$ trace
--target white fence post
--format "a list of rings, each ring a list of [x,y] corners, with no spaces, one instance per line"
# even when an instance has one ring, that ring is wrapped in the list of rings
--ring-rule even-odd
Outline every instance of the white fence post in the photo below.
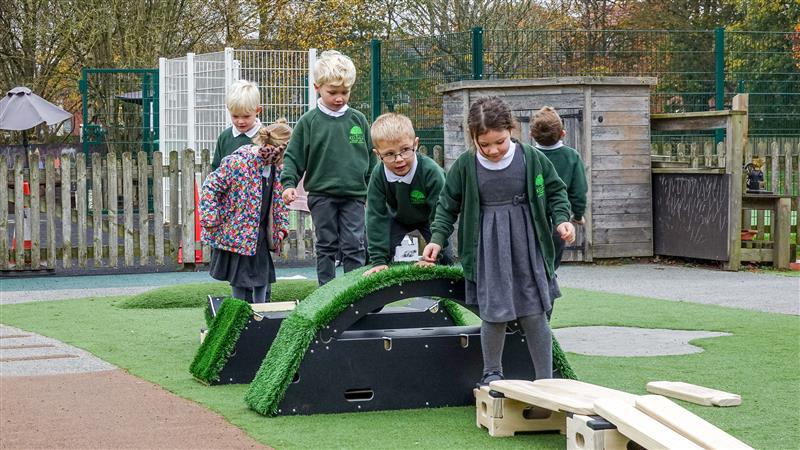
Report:
[[[196,116],[195,105],[195,80],[194,53],[187,53],[186,57],[187,67],[186,66],[187,86],[187,138],[186,147],[197,151],[196,145],[195,114]]]
[[[313,73],[313,68],[317,58],[317,48],[312,48],[308,50],[308,106],[309,110],[316,108],[316,90],[314,86],[315,81]]]

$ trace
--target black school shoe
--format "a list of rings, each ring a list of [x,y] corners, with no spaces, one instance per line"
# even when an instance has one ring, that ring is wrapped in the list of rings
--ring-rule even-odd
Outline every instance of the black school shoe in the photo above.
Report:
[[[480,388],[484,386],[488,386],[490,382],[504,379],[502,372],[498,371],[489,371],[491,372],[484,373],[480,381],[476,384],[476,388],[480,389]]]

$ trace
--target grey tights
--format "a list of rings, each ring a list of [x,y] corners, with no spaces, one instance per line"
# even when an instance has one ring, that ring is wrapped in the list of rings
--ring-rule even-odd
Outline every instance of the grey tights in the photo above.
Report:
[[[541,313],[517,318],[525,334],[527,346],[532,359],[535,372],[535,379],[552,378],[552,337],[550,328],[545,314]],[[502,356],[505,340],[506,322],[492,322],[482,321],[481,328],[481,338],[483,357],[484,373],[495,371],[502,373]]]
[[[268,298],[270,290],[270,283],[263,286],[249,287],[243,287],[231,286],[232,290],[232,297],[252,303],[265,303]]]

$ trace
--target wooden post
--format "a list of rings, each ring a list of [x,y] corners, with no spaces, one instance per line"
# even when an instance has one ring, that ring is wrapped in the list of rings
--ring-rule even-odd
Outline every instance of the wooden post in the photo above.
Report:
[[[56,269],[56,240],[55,223],[56,211],[55,188],[55,158],[51,153],[45,156],[45,194],[46,216],[47,242],[47,267],[50,269]],[[0,171],[5,171],[6,169],[0,160]],[[0,235],[6,235],[0,231]],[[5,185],[0,182],[0,186]]]
[[[87,200],[86,177],[86,162],[84,153],[76,153],[76,194],[75,194],[77,218],[78,235],[78,263],[81,268],[87,268],[87,244],[86,240],[87,234]]]
[[[132,266],[134,263],[134,248],[133,237],[134,233],[133,214],[132,158],[131,152],[124,152],[122,158],[122,169],[123,177],[122,181],[123,191],[124,217],[124,266]]]
[[[69,155],[61,155],[61,195],[62,217],[62,262],[63,268],[67,269],[71,267],[72,257],[71,224],[72,219],[71,196],[71,160]]]
[[[22,155],[16,155],[14,165],[14,200],[15,206],[14,210],[15,226],[14,236],[16,241],[15,256],[15,262],[17,267],[25,267],[24,250],[24,192],[23,187],[24,183],[23,174],[23,168],[24,164]]]
[[[741,255],[741,226],[742,192],[742,156],[744,140],[743,125],[747,120],[747,115],[736,114],[729,116],[726,125],[726,173],[730,175],[729,190],[729,234],[728,238],[729,258],[724,267],[727,270],[737,271],[740,267]]]
[[[170,225],[169,232],[169,241],[171,245],[170,252],[173,259],[177,259],[177,254],[179,235],[179,170],[178,163],[179,155],[178,151],[172,151],[169,155],[169,221]]]
[[[182,233],[181,240],[183,259],[184,264],[195,262],[194,211],[195,211],[194,197],[195,175],[195,152],[190,149],[186,149],[183,154],[181,177]]]
[[[31,259],[31,268],[36,270],[40,268],[40,195],[39,182],[40,184],[40,171],[39,167],[40,159],[39,151],[33,151],[29,156],[30,216]]]
[[[778,269],[788,269],[790,260],[789,252],[790,248],[791,212],[791,198],[780,198],[775,211],[775,215],[772,219],[773,251],[773,266]]]
[[[109,252],[108,256],[109,262],[109,267],[118,267],[118,251],[119,247],[118,234],[118,193],[117,158],[115,153],[107,153],[107,168],[108,174],[107,191],[108,233],[109,231],[108,240]]]
[[[155,265],[164,265],[165,261],[164,256],[164,213],[163,190],[163,161],[161,152],[155,152],[152,157],[153,175],[153,201],[154,215],[153,219],[154,225],[154,239],[155,261]]]
[[[8,252],[8,201],[8,163],[7,158],[4,154],[0,154],[0,269],[6,269],[9,267]]]
[[[138,202],[139,220],[138,234],[139,236],[139,264],[143,266],[149,264],[149,222],[148,199],[148,176],[147,155],[144,151],[140,151],[137,155]]]
[[[210,163],[210,153],[208,149],[204,149],[201,153],[201,172],[200,185],[197,189],[201,189],[203,183],[207,177],[211,170]],[[202,251],[202,257],[203,261],[207,263],[210,262],[211,254],[211,250],[210,246],[206,244],[200,243]],[[269,236],[266,238],[271,239]]]
[[[103,266],[103,222],[102,218],[103,204],[102,175],[102,159],[100,154],[96,152],[92,154],[92,186],[93,234],[93,257],[94,267],[99,267]]]

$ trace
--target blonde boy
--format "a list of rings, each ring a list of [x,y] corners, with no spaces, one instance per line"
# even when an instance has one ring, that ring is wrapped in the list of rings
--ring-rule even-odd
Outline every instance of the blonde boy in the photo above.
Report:
[[[402,114],[386,113],[377,118],[371,129],[371,136],[374,147],[373,151],[383,164],[375,166],[370,180],[367,198],[367,237],[370,262],[374,266],[363,275],[369,275],[387,268],[396,247],[408,233],[418,230],[427,242],[431,237],[430,224],[435,215],[435,210],[439,195],[445,183],[444,170],[430,158],[416,152],[419,142],[410,119]],[[442,255],[442,263],[450,263],[450,255]]]
[[[325,51],[313,66],[314,85],[319,97],[316,108],[305,113],[298,121],[286,151],[282,182],[284,186],[283,199],[288,206],[297,198],[296,186],[304,175],[304,188],[308,193],[308,206],[315,226],[318,282],[321,286],[335,277],[335,260],[337,252],[341,248],[343,269],[348,272],[364,265],[366,260],[365,245],[364,204],[371,171],[377,160],[372,151],[372,147],[367,131],[369,127],[366,116],[347,105],[356,76],[355,66],[349,58],[336,51]]]
[[[257,134],[262,125],[257,116],[262,111],[258,86],[253,82],[245,80],[238,80],[230,86],[226,99],[226,106],[229,112],[233,126],[224,130],[218,137],[212,163],[212,170],[216,170],[219,166],[222,158],[229,155],[242,146],[252,144],[252,140]]]

